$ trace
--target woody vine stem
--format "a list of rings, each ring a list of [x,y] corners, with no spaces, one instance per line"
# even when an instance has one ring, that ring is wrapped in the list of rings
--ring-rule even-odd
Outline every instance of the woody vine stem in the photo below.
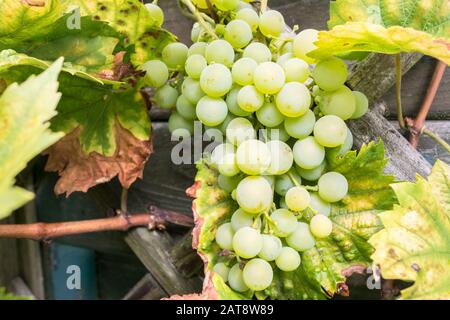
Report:
[[[402,79],[401,60],[400,54],[395,55],[396,75],[396,93],[397,115],[399,126],[403,129],[407,129],[409,133],[409,140],[413,147],[417,148],[421,133],[422,134],[426,134],[436,142],[442,146],[446,151],[450,153],[450,145],[437,134],[425,127],[425,122],[433,101],[446,68],[445,62],[438,61],[432,78],[429,85],[425,98],[420,108],[420,111],[415,119],[409,118],[408,117],[404,118],[401,97],[401,83]]]

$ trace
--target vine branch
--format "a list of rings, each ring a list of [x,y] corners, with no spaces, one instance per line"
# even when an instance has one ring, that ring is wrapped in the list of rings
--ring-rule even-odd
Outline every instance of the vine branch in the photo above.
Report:
[[[401,54],[399,53],[395,55],[396,78],[396,99],[397,113],[397,117],[400,128],[404,129],[406,127],[405,122],[403,115],[402,105],[401,98],[401,89],[402,75]]]
[[[438,61],[424,100],[420,108],[420,111],[415,119],[406,119],[409,128],[410,133],[409,140],[413,147],[416,148],[418,144],[420,137],[421,133],[427,134],[434,139],[439,143],[448,150],[448,144],[444,140],[440,139],[435,139],[436,135],[432,133],[429,129],[424,129],[424,125],[428,114],[438,89],[446,68],[446,64],[442,61]]]
[[[105,231],[126,231],[131,228],[145,226],[151,229],[165,230],[168,223],[184,227],[193,227],[193,221],[190,217],[168,210],[161,209],[152,205],[148,212],[130,215],[122,214],[108,218],[79,221],[52,223],[44,223],[0,225],[0,238],[20,238],[36,240],[48,240],[64,236]]]

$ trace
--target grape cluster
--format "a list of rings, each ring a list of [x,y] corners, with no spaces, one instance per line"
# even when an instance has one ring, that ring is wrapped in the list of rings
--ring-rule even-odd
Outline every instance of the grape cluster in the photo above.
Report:
[[[210,25],[220,37],[211,37],[202,25],[195,23],[191,34],[194,44],[189,48],[180,43],[169,44],[163,51],[161,60],[148,61],[144,66],[148,83],[158,88],[153,99],[161,108],[176,109],[169,118],[169,129],[174,135],[193,135],[194,121],[199,120],[208,131],[214,129],[224,136],[226,142],[218,145],[210,155],[209,163],[219,171],[218,182],[220,188],[230,193],[239,206],[229,221],[218,226],[215,236],[216,244],[227,254],[222,254],[213,268],[233,289],[239,292],[264,290],[272,283],[274,267],[288,273],[295,270],[301,265],[300,253],[315,247],[316,239],[327,238],[334,228],[329,217],[332,203],[341,201],[348,193],[348,182],[342,174],[327,170],[327,159],[346,154],[353,146],[353,137],[344,120],[359,118],[367,111],[368,102],[364,94],[352,90],[345,86],[347,78],[347,65],[337,57],[317,61],[306,55],[315,48],[318,32],[312,29],[303,30],[293,37],[285,32],[284,17],[274,9],[259,14],[248,4],[238,1],[217,0],[211,2],[220,10],[227,11],[228,20],[222,25]],[[207,6],[204,0],[191,1],[201,9]],[[174,71],[178,74],[176,82],[168,79]]]

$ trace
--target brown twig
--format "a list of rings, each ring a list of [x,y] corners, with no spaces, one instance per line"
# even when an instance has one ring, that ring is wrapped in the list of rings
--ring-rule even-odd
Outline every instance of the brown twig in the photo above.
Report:
[[[404,129],[405,127],[405,121],[403,115],[402,105],[401,98],[401,89],[402,75],[401,54],[399,53],[395,55],[396,77],[396,99],[397,113],[397,117],[400,128]]]
[[[446,68],[446,64],[442,61],[438,61],[433,76],[431,80],[424,100],[420,108],[420,111],[415,119],[408,118],[406,119],[407,123],[410,133],[409,140],[413,147],[416,148],[418,144],[421,133],[425,133],[424,130],[424,124],[439,86]],[[448,144],[444,145],[444,147],[448,150]],[[430,136],[436,136],[432,132]],[[441,142],[435,139],[437,142],[442,144]],[[427,128],[427,135],[429,131]]]
[[[114,217],[81,221],[53,223],[40,223],[26,224],[0,225],[0,238],[20,238],[36,240],[47,240],[64,236],[105,231],[126,231],[134,227],[146,226],[151,229],[165,230],[167,223],[187,227],[193,227],[193,219],[175,212],[151,206],[149,212],[130,215],[120,214]]]

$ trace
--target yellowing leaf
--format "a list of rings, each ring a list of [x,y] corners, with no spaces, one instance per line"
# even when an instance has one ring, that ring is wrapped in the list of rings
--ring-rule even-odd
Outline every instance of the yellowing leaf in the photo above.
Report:
[[[60,139],[64,134],[51,132],[49,120],[56,115],[56,106],[60,100],[61,94],[57,92],[58,86],[57,78],[62,65],[62,59],[60,59],[47,70],[37,76],[31,76],[21,84],[11,84],[3,93],[0,98],[0,219],[8,215],[14,210],[33,198],[33,194],[20,188],[14,186],[15,176],[26,167],[27,162]]]
[[[360,22],[349,22],[343,25],[339,25],[328,31],[319,32],[319,40],[315,43],[319,48],[310,53],[311,56],[319,59],[328,57],[332,55],[344,54],[356,51],[363,52],[374,52],[390,54],[394,54],[402,52],[420,52],[426,55],[432,56],[443,61],[447,64],[450,64],[450,51],[448,48],[450,42],[442,40],[437,40],[427,33],[413,29],[395,26],[387,28],[375,24]]]
[[[419,52],[442,60],[448,64],[450,63],[449,53],[450,39],[450,2],[446,0],[352,0],[338,0],[330,2],[330,19],[328,23],[329,31],[323,31],[319,33],[318,49],[310,53],[312,57],[323,58],[333,55],[340,55],[347,56],[352,52],[375,52],[391,54],[402,52]]]
[[[370,238],[370,243],[377,249],[372,256],[373,263],[380,266],[383,277],[389,279],[398,279],[410,281],[414,281],[414,285],[401,291],[401,299],[450,299],[450,167],[438,160],[428,180],[418,177],[415,183],[404,182],[392,185],[399,202],[393,210],[384,212],[380,216],[385,228]]]

